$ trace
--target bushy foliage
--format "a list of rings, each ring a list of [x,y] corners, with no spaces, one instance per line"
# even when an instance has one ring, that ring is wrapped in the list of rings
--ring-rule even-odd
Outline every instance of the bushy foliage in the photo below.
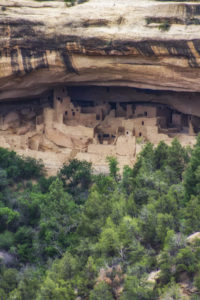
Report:
[[[2,148],[0,148],[0,169],[5,171],[4,178],[6,173],[9,180],[13,180],[18,182],[21,180],[27,180],[35,178],[37,178],[43,175],[43,163],[32,158],[23,158],[17,155],[14,151],[10,151],[6,149]],[[3,175],[1,171],[1,176]]]
[[[84,161],[72,160],[60,170],[55,177],[45,178],[41,163],[34,160],[21,158],[8,150],[0,149],[0,250],[2,257],[0,264],[0,299],[39,300],[47,299],[74,300],[78,298],[93,300],[104,299],[112,300],[147,299],[182,299],[179,283],[183,274],[199,292],[200,286],[200,250],[199,241],[188,244],[186,236],[200,229],[199,169],[200,161],[200,137],[198,137],[196,146],[192,150],[184,148],[175,139],[169,147],[163,141],[156,147],[149,143],[144,146],[133,168],[126,166],[120,176],[117,161],[113,156],[108,158],[110,174],[92,175],[92,165]],[[148,279],[151,273],[159,271],[159,278],[153,281]]]

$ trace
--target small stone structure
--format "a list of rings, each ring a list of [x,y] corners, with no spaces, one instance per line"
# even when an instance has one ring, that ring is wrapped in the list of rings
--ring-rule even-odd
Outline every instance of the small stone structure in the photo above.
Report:
[[[104,101],[97,104],[95,102],[90,105],[79,105],[71,100],[65,87],[54,89],[52,104],[47,102],[42,108],[36,109],[32,107],[20,108],[6,112],[0,113],[0,146],[13,149],[19,153],[25,155],[43,159],[49,174],[55,173],[62,164],[73,158],[84,159],[92,162],[98,172],[106,170],[106,157],[111,155],[117,157],[121,169],[125,165],[133,165],[135,161],[136,156],[142,147],[142,141],[150,141],[156,145],[162,140],[169,144],[175,136],[177,137],[183,145],[193,145],[195,142],[195,135],[200,129],[200,119],[196,117],[184,115],[173,110],[163,105],[157,104],[117,103],[114,105]]]

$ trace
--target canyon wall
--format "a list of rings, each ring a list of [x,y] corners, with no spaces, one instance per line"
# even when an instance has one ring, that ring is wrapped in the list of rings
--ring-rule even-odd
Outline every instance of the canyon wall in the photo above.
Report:
[[[13,101],[30,101],[35,98],[42,98],[45,93],[52,91],[57,87],[67,87],[72,100],[93,101],[98,105],[107,102],[111,103],[124,102],[128,103],[149,102],[164,104],[175,110],[187,115],[195,123],[195,117],[200,117],[200,40],[199,36],[200,20],[200,3],[190,2],[166,2],[146,0],[90,0],[82,4],[71,7],[67,7],[63,1],[50,1],[42,2],[30,0],[1,0],[0,7],[0,102]],[[53,144],[45,140],[41,145],[41,149],[31,149],[34,157],[48,158],[49,169],[54,169],[69,159],[69,154],[59,152],[55,145],[62,147],[59,142],[66,139],[58,138],[63,134],[55,135]],[[78,153],[71,148],[70,157],[76,157],[82,159],[88,155],[88,160],[96,160],[96,152],[104,151],[108,145],[96,146],[88,146],[87,151]],[[26,150],[16,146],[17,139],[6,136],[3,143],[2,134],[6,130],[2,127],[1,146],[17,149],[20,154],[26,155]],[[8,134],[23,135],[27,134],[26,120],[20,124],[19,132],[13,132],[13,127]],[[193,132],[189,138],[185,137],[187,144],[193,144],[194,140]],[[3,122],[7,116],[6,106],[1,113]],[[45,132],[46,137],[54,136],[48,128]],[[36,130],[37,123],[33,123],[28,130]],[[34,148],[38,141],[34,140],[29,146]],[[167,134],[162,137],[168,141]],[[60,159],[56,153],[61,153]]]
[[[194,92],[200,92],[199,78],[200,52],[199,26],[198,22],[200,15],[200,4],[196,3],[162,2],[147,0],[91,0],[85,3],[70,8],[63,2],[40,2],[29,0],[1,0],[0,7],[0,100],[28,97],[40,94],[51,87],[59,84],[72,85],[95,85],[124,86],[162,90]],[[170,25],[167,32],[160,30],[165,22]]]

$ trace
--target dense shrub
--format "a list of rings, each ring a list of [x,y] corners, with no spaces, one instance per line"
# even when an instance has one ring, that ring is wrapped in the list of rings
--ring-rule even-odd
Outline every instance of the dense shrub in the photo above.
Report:
[[[19,181],[22,180],[26,180],[30,179],[37,178],[43,175],[43,163],[32,158],[22,158],[15,153],[14,151],[10,151],[6,149],[2,148],[0,148],[0,168],[4,170],[6,173],[9,180]]]
[[[61,168],[56,177],[44,178],[42,163],[34,160],[20,157],[14,152],[0,148],[0,254],[3,258],[0,262],[0,299],[38,300],[63,299],[74,300],[78,298],[94,300],[103,299],[113,300],[146,299],[180,299],[181,295],[179,284],[184,275],[189,282],[190,287],[195,287],[199,290],[200,253],[199,240],[189,245],[185,236],[199,230],[200,220],[199,188],[200,184],[199,168],[200,164],[200,136],[193,150],[184,148],[175,139],[169,147],[163,141],[156,147],[149,143],[144,146],[133,168],[126,166],[122,175],[119,175],[118,164],[115,158],[109,156],[108,161],[110,169],[109,175],[101,174],[93,176],[91,164],[85,161],[72,160]],[[159,271],[159,277],[153,281],[148,280],[151,273]],[[197,299],[197,294],[192,298]]]

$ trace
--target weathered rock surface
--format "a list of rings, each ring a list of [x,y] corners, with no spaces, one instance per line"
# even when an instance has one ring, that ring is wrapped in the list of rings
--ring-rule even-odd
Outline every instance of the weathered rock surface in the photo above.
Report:
[[[69,8],[67,8],[64,2],[38,2],[30,0],[1,0],[0,7],[0,100],[34,96],[58,84],[75,85],[95,85],[124,86],[165,90],[199,92],[200,88],[199,82],[200,52],[199,25],[190,20],[197,20],[200,16],[200,4],[196,3],[160,2],[148,0],[91,0],[83,4]],[[165,21],[171,24],[169,31],[161,32],[158,27]]]
[[[190,244],[194,243],[196,240],[200,239],[200,232],[196,232],[187,237],[186,241]]]
[[[1,251],[0,249],[0,263],[3,264],[10,265],[14,264],[16,258],[12,255],[5,251]]]
[[[30,0],[0,0],[0,101],[34,99],[45,93],[40,99],[49,98],[47,95],[52,93],[55,87],[68,87],[70,97],[76,101],[94,101],[97,105],[106,102],[114,103],[121,102],[154,102],[167,105],[172,109],[183,113],[190,118],[196,127],[195,135],[200,129],[199,120],[196,116],[200,117],[200,40],[199,36],[200,22],[200,3],[184,2],[165,2],[146,0],[92,0],[70,8],[62,1],[42,2]],[[39,107],[37,118],[31,105],[20,110],[20,119],[16,112],[20,109],[15,108],[7,115],[8,111],[1,103],[0,133],[0,146],[15,149],[18,153],[43,159],[48,171],[56,170],[70,158],[86,159],[101,167],[103,162],[97,160],[100,154],[109,152],[110,145],[102,145],[100,149],[95,145],[91,145],[90,137],[85,140],[73,137],[69,138],[70,134],[55,125],[44,130],[37,120],[41,114]],[[121,166],[132,163],[140,148],[137,144],[134,155],[125,155],[124,150],[116,144],[116,151]],[[179,134],[179,139],[183,145],[194,143],[195,138],[189,129],[191,135]],[[168,138],[167,134],[159,134],[159,138],[169,142],[172,137]],[[151,140],[148,133],[147,139],[156,144],[157,140]],[[35,134],[35,125],[41,134]],[[161,31],[167,25],[169,31]],[[133,140],[128,147],[133,151],[132,144]],[[60,148],[69,149],[63,152]],[[86,127],[92,125],[84,123]],[[151,133],[151,137],[156,135]]]

